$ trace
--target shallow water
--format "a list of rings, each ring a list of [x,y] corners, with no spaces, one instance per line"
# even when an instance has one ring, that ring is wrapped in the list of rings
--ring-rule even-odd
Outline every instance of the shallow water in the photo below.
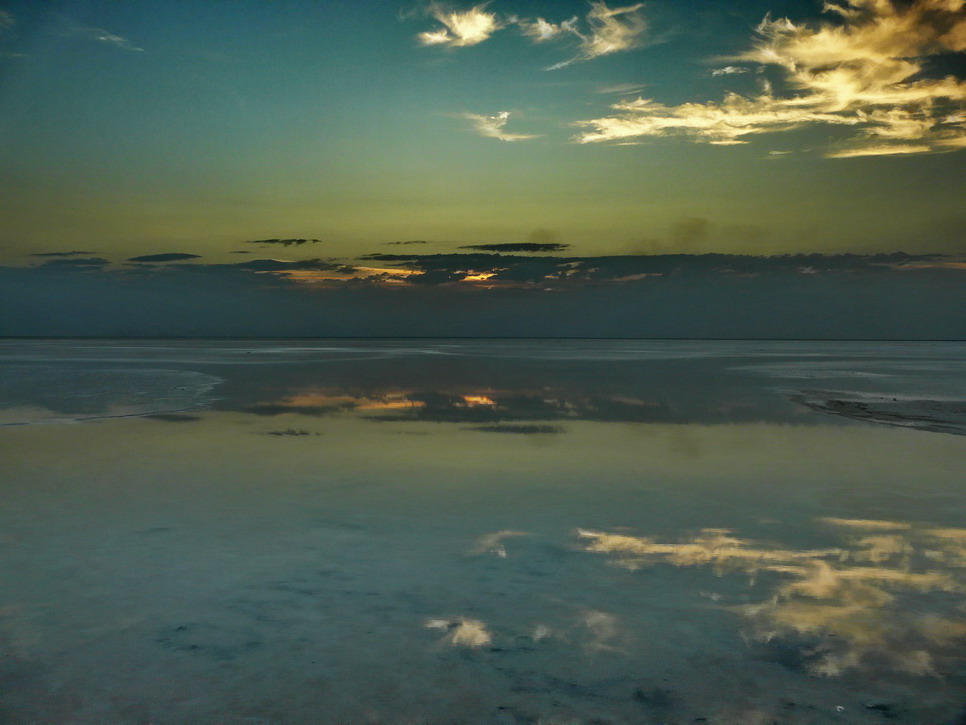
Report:
[[[966,440],[956,434],[966,394],[966,345],[959,343],[857,343],[578,341],[7,341],[0,341],[0,450],[3,504],[0,514],[0,722],[155,723],[936,723],[960,723],[966,703]],[[880,407],[817,406],[817,399]]]

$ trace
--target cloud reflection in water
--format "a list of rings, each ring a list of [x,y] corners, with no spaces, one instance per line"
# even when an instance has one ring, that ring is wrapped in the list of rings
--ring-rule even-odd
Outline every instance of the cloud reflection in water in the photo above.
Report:
[[[441,641],[452,646],[475,648],[487,645],[492,641],[492,636],[486,627],[485,623],[479,620],[460,617],[456,619],[431,619],[425,622],[424,626],[429,629],[443,630],[447,632]]]
[[[680,566],[710,566],[720,576],[733,572],[749,575],[751,586],[760,578],[769,591],[762,601],[730,607],[748,621],[750,638],[761,643],[784,638],[800,649],[804,665],[815,675],[833,676],[857,668],[883,668],[921,675],[943,675],[961,663],[966,642],[966,611],[961,596],[966,593],[966,529],[932,529],[899,522],[827,518],[819,520],[846,541],[844,546],[810,550],[782,548],[739,538],[726,529],[707,529],[676,543],[657,542],[654,538],[581,530],[577,532],[587,551],[613,555],[616,564],[632,569],[661,564]]]
[[[303,390],[277,399],[246,406],[243,410],[257,415],[271,416],[289,413],[316,416],[355,413],[374,421],[404,422],[409,421],[492,424],[519,421],[586,420],[633,422],[663,422],[674,420],[675,416],[665,403],[617,395],[583,396],[562,391],[500,390],[475,391],[397,390],[352,394],[340,389]],[[486,432],[552,433],[560,431],[547,425],[530,429],[502,427],[476,428]]]
[[[507,551],[503,542],[507,539],[516,537],[527,536],[527,532],[511,530],[503,530],[496,532],[480,536],[470,554],[477,555],[489,553],[502,558],[507,558]]]

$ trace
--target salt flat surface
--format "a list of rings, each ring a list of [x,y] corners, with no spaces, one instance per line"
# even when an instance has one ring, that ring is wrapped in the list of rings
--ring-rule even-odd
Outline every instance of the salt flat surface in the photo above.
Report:
[[[950,723],[959,722],[966,704],[966,438],[927,427],[901,428],[891,416],[932,401],[948,419],[963,399],[965,346],[958,343],[792,343],[589,341],[1,341],[0,422],[20,424],[0,427],[0,582],[0,722],[152,723]]]

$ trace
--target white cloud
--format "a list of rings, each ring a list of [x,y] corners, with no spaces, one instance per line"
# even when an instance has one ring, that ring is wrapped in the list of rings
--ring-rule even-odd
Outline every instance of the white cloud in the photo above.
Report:
[[[591,9],[584,18],[589,27],[588,31],[581,31],[574,23],[567,29],[579,38],[580,46],[577,55],[570,59],[550,66],[547,70],[556,70],[580,61],[585,61],[617,52],[638,48],[643,44],[643,34],[646,29],[646,24],[639,12],[644,3],[610,9],[603,1],[591,3]]]
[[[624,95],[642,92],[644,85],[640,84],[615,84],[617,85],[605,86],[597,89],[596,93],[603,94],[613,94]]]
[[[473,122],[475,130],[481,135],[486,137],[495,138],[502,141],[514,141],[535,138],[538,136],[531,134],[515,134],[504,131],[510,115],[508,111],[501,111],[492,116],[487,116],[469,113],[463,114],[463,117]]]
[[[845,5],[826,4],[825,9],[840,16],[840,23],[821,23],[817,28],[767,16],[758,27],[759,40],[739,60],[780,67],[793,94],[776,98],[767,84],[758,96],[748,98],[729,92],[722,102],[692,103],[669,107],[645,98],[613,105],[616,114],[579,123],[586,129],[576,140],[585,143],[677,134],[716,144],[744,143],[747,135],[785,130],[818,123],[855,127],[858,132],[848,147],[827,154],[834,159],[893,153],[902,154],[955,149],[966,145],[966,121],[962,114],[950,113],[950,105],[966,101],[966,82],[955,77],[922,78],[925,56],[966,50],[966,17],[963,0],[916,0],[910,5],[896,5],[890,0],[846,0]]]
[[[858,147],[831,152],[825,155],[829,158],[848,158],[866,156],[908,154],[926,153],[931,151],[932,147],[928,145],[922,145],[896,144],[894,145],[879,145],[862,147]]]
[[[0,10],[0,30],[13,26],[15,24],[15,20],[14,16],[10,13],[4,10]]]
[[[611,8],[602,0],[593,0],[583,22],[576,16],[560,22],[553,22],[541,17],[532,19],[511,15],[501,20],[495,13],[487,11],[485,3],[464,11],[456,10],[434,2],[428,6],[428,13],[444,27],[421,33],[417,36],[420,43],[427,46],[436,45],[459,47],[475,45],[486,40],[499,30],[510,25],[516,25],[523,34],[534,42],[540,43],[565,37],[575,37],[578,42],[578,53],[570,59],[554,65],[548,69],[555,69],[613,53],[640,47],[643,43],[642,37],[647,25],[639,12],[643,4]]]
[[[644,20],[637,11],[644,5],[640,3],[634,5],[611,9],[603,2],[591,2],[592,8],[586,17],[587,21],[591,28],[591,33],[587,36],[582,36],[582,53],[585,59],[590,59],[616,52],[632,49],[640,46],[642,41],[641,37],[646,27]]]
[[[532,21],[523,19],[513,18],[512,22],[517,25],[526,36],[531,38],[535,42],[542,42],[553,39],[564,33],[576,33],[576,25],[579,17],[575,16],[559,24],[551,23],[542,18]]]
[[[417,36],[422,45],[445,45],[451,47],[464,47],[478,44],[488,39],[491,35],[502,27],[495,14],[485,11],[485,4],[477,6],[465,11],[448,10],[445,6],[434,3],[429,6],[429,13],[445,27],[436,30],[421,33]]]
[[[729,65],[724,67],[713,69],[710,74],[715,77],[725,75],[742,74],[748,72],[748,69],[743,67],[737,66]]]
[[[77,26],[71,29],[69,35],[80,35],[101,42],[108,44],[123,50],[135,52],[143,52],[144,49],[135,45],[125,38],[110,32],[101,28]]]
[[[612,106],[618,113],[613,116],[582,122],[588,129],[577,139],[582,143],[618,140],[646,136],[661,136],[679,133],[695,137],[706,142],[721,145],[745,143],[743,136],[790,129],[808,122],[821,122],[854,125],[857,120],[800,106],[794,102],[784,101],[765,95],[750,99],[730,92],[721,103],[690,103],[677,106],[667,106],[648,99],[624,100]]]

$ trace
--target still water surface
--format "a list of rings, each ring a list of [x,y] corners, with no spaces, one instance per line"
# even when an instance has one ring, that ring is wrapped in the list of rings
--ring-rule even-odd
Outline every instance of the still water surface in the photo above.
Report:
[[[0,343],[0,723],[94,723],[914,723],[942,725],[962,722],[966,701],[966,344],[583,341],[7,341]]]

